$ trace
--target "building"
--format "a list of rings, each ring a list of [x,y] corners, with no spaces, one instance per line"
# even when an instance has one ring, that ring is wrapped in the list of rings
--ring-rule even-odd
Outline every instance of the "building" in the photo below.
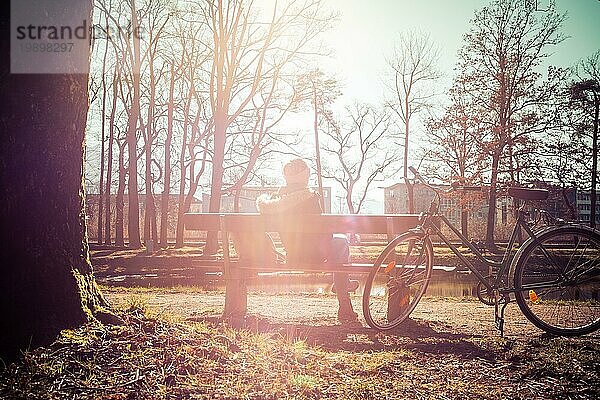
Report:
[[[265,194],[276,193],[279,189],[279,187],[269,186],[243,186],[239,195],[239,212],[246,213],[254,213],[258,212],[256,205],[256,200],[260,195]],[[229,193],[222,196],[221,201],[221,212],[233,212],[235,197],[233,194]],[[323,187],[324,213],[331,213],[331,187]],[[202,194],[203,212],[208,212],[210,198],[209,194]],[[312,187],[311,189],[318,191],[318,188]]]
[[[442,195],[440,206],[440,212],[456,227],[460,230],[462,211],[467,215],[468,239],[480,240],[484,238],[488,211],[487,188],[483,187],[481,191],[452,192]],[[384,212],[388,214],[409,213],[406,183],[398,183],[384,188]],[[434,197],[434,192],[424,184],[416,183],[413,189],[415,209],[415,213],[427,212]],[[509,209],[507,199],[499,199],[497,206],[497,224],[504,226],[515,220],[509,214]],[[450,185],[431,185],[444,191],[448,189]],[[498,238],[503,239],[506,230],[510,236],[510,227],[502,230],[502,235]],[[450,237],[454,237],[447,228],[442,231]]]
[[[589,224],[591,220],[591,190],[578,190],[576,196],[577,218],[580,222],[584,223]],[[595,220],[596,226],[600,226],[600,191],[596,191],[596,213]]]
[[[467,212],[468,239],[483,240],[487,226],[489,187],[483,186],[480,191],[452,192],[441,196],[440,211],[455,226],[460,229],[461,223],[461,214],[463,210]],[[533,218],[539,217],[534,213],[537,208],[546,210],[552,217],[572,221],[577,220],[589,223],[589,192],[582,192],[572,187],[562,187],[541,182],[535,182],[533,187],[547,189],[549,193],[548,200],[540,201],[528,205]],[[495,238],[499,240],[508,240],[515,222],[515,206],[519,202],[506,195],[501,195],[497,198],[496,209],[496,217]],[[397,183],[397,184],[384,188],[384,213],[408,213],[408,197],[405,183]],[[421,184],[415,184],[414,189],[415,213],[427,211],[434,194],[432,190]],[[432,185],[443,190],[450,188],[447,185]],[[596,207],[600,211],[600,204]],[[600,218],[597,214],[597,222]]]

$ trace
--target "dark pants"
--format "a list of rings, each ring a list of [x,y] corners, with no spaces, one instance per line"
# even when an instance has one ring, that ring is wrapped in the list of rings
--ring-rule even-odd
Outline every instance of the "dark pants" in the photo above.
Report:
[[[328,262],[334,264],[341,264],[348,263],[350,259],[349,244],[346,236],[342,234],[334,234],[332,240],[329,253]],[[353,312],[349,294],[347,289],[349,282],[349,273],[336,272],[333,277],[336,290],[336,294],[339,304],[339,313],[348,313]]]

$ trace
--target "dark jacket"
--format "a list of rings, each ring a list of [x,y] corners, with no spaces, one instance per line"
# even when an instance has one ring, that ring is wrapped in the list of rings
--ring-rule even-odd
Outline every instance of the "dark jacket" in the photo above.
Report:
[[[260,197],[257,201],[257,206],[261,213],[271,215],[275,218],[280,218],[289,226],[291,231],[301,231],[304,222],[303,215],[317,215],[322,213],[319,195],[307,188],[293,192],[280,191],[276,196]],[[330,235],[324,234],[301,233],[293,232],[280,232],[280,237],[286,250],[287,262],[291,264],[314,263],[323,262],[327,256],[328,245],[331,240]]]

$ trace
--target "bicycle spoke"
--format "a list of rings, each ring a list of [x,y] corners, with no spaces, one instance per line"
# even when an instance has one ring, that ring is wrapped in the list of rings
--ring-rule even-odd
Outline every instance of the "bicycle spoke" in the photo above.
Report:
[[[593,281],[594,279],[599,277],[600,275],[599,276],[600,269],[596,268],[593,268],[583,271],[571,279],[571,281],[575,284],[582,284],[584,283]],[[587,278],[583,279],[578,279],[584,276],[585,275],[589,275]],[[593,271],[596,273],[591,273]]]
[[[381,329],[390,329],[403,321],[411,313],[426,290],[431,275],[432,263],[432,250],[431,243],[413,234],[405,234],[406,239],[397,238],[386,247],[378,259],[378,264],[368,276],[363,299],[363,313],[369,325]]]
[[[566,275],[569,266],[571,262],[573,257],[576,254],[577,250],[578,246],[579,248],[580,241],[577,241],[577,242],[576,246],[567,263],[565,266],[565,271],[563,271]],[[587,246],[586,247],[587,249]],[[585,250],[584,251],[585,253]]]
[[[592,264],[590,268],[587,268],[576,275],[570,277],[571,280],[574,280],[583,275],[587,273],[595,270],[599,270],[600,272],[600,268],[596,267],[596,261],[600,261],[600,256],[593,260],[588,261]],[[579,266],[585,266],[587,262]],[[577,268],[572,271],[575,271],[581,268],[577,267],[579,268]]]
[[[561,270],[561,268],[557,265],[555,260],[554,259],[546,249],[540,243],[540,248],[545,257],[550,261],[551,265],[555,271],[556,272],[560,275],[564,275],[564,274]]]
[[[549,332],[560,335],[576,335],[590,333],[600,328],[600,308],[598,296],[600,289],[600,236],[593,231],[575,226],[565,226],[549,230],[543,233],[523,251],[523,256],[518,260],[515,272],[516,299],[521,309],[528,319],[537,326]],[[535,297],[527,295],[529,290],[534,290]]]

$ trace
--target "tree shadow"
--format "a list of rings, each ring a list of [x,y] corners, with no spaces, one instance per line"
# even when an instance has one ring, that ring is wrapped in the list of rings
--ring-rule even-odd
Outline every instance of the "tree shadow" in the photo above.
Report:
[[[275,338],[293,341],[301,340],[312,346],[318,347],[324,350],[334,352],[342,351],[359,353],[369,351],[386,351],[405,350],[434,355],[452,355],[464,359],[480,358],[493,362],[497,357],[495,353],[477,345],[477,335],[451,332],[451,327],[445,326],[427,321],[409,319],[394,329],[386,331],[379,331],[357,322],[344,324],[314,325],[307,323],[277,322],[259,315],[249,315],[243,318],[224,320],[221,316],[207,315],[188,319],[203,322],[213,325],[226,325],[235,329],[243,329],[258,333],[270,335]]]

